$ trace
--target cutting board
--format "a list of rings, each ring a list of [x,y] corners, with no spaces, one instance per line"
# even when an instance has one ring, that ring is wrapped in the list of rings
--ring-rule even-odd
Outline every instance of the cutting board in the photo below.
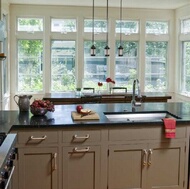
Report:
[[[84,116],[81,117],[81,114],[74,111],[72,112],[71,113],[72,119],[76,121],[77,120],[99,120],[99,116],[96,112],[92,112],[88,115]]]

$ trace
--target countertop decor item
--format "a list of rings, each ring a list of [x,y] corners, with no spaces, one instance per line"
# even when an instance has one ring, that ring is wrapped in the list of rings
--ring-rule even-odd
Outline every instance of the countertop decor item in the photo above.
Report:
[[[48,112],[47,108],[43,108],[39,107],[40,108],[36,107],[30,107],[31,113],[34,115],[38,115],[42,116],[46,114]]]
[[[34,100],[34,101],[30,106],[31,113],[34,115],[39,115],[43,116],[44,115],[49,111],[54,112],[55,108],[54,110],[54,104],[48,100]]]
[[[111,91],[110,89],[111,89],[113,84],[115,84],[115,81],[113,80],[109,77],[105,79],[107,80],[106,81],[108,85],[107,91],[108,89],[108,93],[112,92]]]
[[[14,98],[15,103],[18,105],[20,111],[29,111],[30,105],[30,100],[32,97],[32,95],[15,95]],[[15,99],[18,98],[17,100]]]

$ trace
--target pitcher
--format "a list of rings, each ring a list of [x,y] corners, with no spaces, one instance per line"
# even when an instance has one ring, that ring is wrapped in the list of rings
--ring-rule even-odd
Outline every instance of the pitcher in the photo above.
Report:
[[[30,105],[30,100],[32,96],[33,95],[15,95],[14,98],[14,100],[18,106],[20,111],[29,111]],[[17,100],[15,99],[18,98]]]

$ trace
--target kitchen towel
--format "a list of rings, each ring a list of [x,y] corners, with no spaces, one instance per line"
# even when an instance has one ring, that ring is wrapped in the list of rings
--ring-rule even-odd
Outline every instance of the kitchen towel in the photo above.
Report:
[[[175,138],[176,134],[176,120],[172,118],[164,118],[163,120],[165,128],[165,138]]]

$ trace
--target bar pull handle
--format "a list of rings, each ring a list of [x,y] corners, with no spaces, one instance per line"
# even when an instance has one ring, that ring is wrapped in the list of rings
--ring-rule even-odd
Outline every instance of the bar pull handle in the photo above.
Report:
[[[152,149],[149,149],[148,152],[148,165],[150,166],[152,163],[152,156],[153,152]]]
[[[84,139],[85,140],[89,138],[90,136],[91,135],[87,134],[84,136],[78,136],[76,133],[73,137],[73,139]]]
[[[53,155],[54,161],[54,165],[53,170],[57,170],[57,153],[54,153]]]
[[[90,147],[87,147],[83,149],[79,149],[76,147],[72,150],[75,152],[83,152],[81,153],[88,152],[90,149]]]
[[[39,137],[30,136],[30,140],[45,140],[47,138],[46,134],[45,136]]]
[[[143,166],[146,166],[147,164],[147,150],[145,149],[143,149]]]

